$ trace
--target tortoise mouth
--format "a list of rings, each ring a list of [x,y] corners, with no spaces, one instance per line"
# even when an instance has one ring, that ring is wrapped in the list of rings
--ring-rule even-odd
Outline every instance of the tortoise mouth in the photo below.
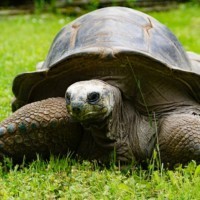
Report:
[[[99,122],[105,119],[109,114],[108,110],[105,106],[101,111],[97,110],[99,111],[92,111],[84,112],[76,113],[70,112],[71,117],[76,121],[78,121],[82,123],[88,123],[86,124],[90,123]]]
[[[84,123],[87,122],[85,123],[91,122],[89,123],[101,121],[105,119],[108,116],[107,109],[103,112],[93,111],[83,114],[73,114],[71,115],[74,120]]]

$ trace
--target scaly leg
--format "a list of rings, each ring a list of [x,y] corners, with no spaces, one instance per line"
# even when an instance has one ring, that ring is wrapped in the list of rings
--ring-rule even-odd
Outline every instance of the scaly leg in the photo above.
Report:
[[[69,116],[67,112],[64,98],[58,98],[51,98],[33,103],[27,105],[14,112],[11,116],[0,123],[0,151],[1,157],[5,155],[6,156],[13,158],[13,160],[17,162],[22,160],[24,156],[29,160],[35,158],[37,153],[45,157],[49,156],[51,153],[55,155],[63,155],[69,152],[75,152],[81,139],[81,128],[78,123],[73,123],[69,121]]]
[[[168,116],[164,119],[161,123],[158,139],[159,139],[159,148],[160,146],[161,159],[165,164],[169,163],[169,166],[172,166],[177,163],[181,163],[185,164],[192,160],[197,160],[195,161],[200,162],[200,118],[198,115],[188,114],[176,114]]]

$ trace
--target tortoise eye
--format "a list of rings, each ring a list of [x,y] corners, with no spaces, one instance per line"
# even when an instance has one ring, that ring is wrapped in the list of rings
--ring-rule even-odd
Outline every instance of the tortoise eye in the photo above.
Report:
[[[65,96],[66,102],[66,104],[70,104],[70,100],[71,98],[70,93],[67,92]]]
[[[94,104],[97,103],[100,97],[100,94],[97,92],[92,92],[88,94],[87,99],[90,104]]]

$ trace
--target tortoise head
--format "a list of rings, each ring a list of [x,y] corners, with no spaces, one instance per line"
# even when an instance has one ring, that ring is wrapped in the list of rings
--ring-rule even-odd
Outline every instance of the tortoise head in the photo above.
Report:
[[[115,103],[115,97],[114,99],[115,94],[118,89],[102,81],[98,80],[92,80],[88,81],[83,81],[77,82],[68,87],[66,91],[65,97],[66,101],[67,109],[72,118],[84,124],[85,123],[96,123],[101,122],[111,114],[113,110]]]

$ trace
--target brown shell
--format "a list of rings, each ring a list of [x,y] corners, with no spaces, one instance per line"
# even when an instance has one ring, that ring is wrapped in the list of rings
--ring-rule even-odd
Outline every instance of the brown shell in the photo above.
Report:
[[[13,86],[13,92],[16,98],[13,104],[13,111],[27,103],[51,97],[64,96],[66,88],[71,84],[78,81],[97,78],[106,81],[120,88],[126,98],[134,98],[136,87],[134,82],[145,74],[145,77],[153,81],[151,74],[155,74],[164,78],[167,77],[166,83],[171,80],[175,81],[174,86],[178,82],[197,100],[199,100],[199,85],[200,79],[184,50],[175,36],[163,25],[153,18],[143,13],[129,8],[119,7],[109,7],[97,10],[82,16],[64,27],[57,35],[54,40],[44,63],[39,71],[20,74],[14,79]]]

